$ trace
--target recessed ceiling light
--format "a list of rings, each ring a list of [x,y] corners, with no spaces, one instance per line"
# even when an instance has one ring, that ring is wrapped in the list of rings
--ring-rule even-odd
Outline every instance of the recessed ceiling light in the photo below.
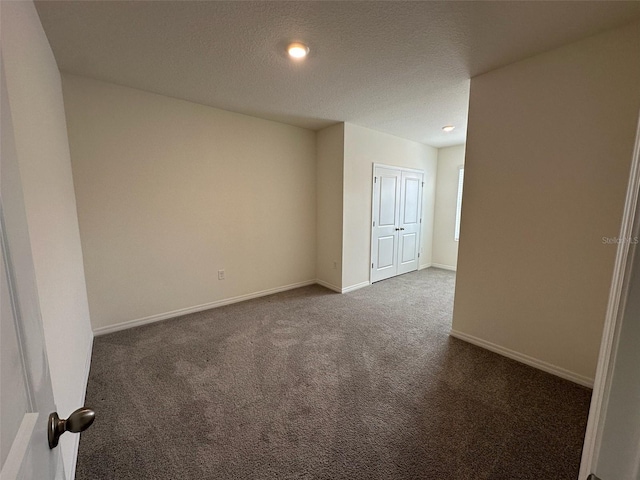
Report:
[[[302,43],[296,42],[290,44],[287,48],[288,53],[292,58],[297,59],[301,59],[307,56],[309,52],[309,47]]]
[[[447,133],[453,131],[455,128],[455,126],[451,125],[446,125],[442,127],[442,130]]]

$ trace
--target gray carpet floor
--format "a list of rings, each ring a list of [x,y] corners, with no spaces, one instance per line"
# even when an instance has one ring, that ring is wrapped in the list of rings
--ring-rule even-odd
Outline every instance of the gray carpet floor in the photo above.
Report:
[[[428,269],[390,279],[342,296],[316,285],[99,337],[95,341],[86,403],[97,411],[95,424],[81,436],[77,480],[112,479],[431,479],[435,480],[494,479],[576,480],[591,391],[448,336],[451,322],[455,274],[444,270]]]

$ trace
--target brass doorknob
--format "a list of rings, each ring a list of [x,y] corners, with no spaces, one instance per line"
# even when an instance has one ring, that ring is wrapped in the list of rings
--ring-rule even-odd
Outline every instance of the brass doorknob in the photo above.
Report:
[[[73,412],[67,419],[60,419],[56,411],[49,415],[48,441],[50,449],[55,448],[58,444],[60,436],[67,431],[75,433],[79,433],[89,428],[95,419],[95,411],[86,407],[82,407]]]

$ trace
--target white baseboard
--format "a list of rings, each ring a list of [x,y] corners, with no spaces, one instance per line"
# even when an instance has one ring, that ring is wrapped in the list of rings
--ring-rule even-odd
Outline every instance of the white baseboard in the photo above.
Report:
[[[369,281],[365,281],[357,284],[342,288],[340,293],[346,293],[357,290],[364,287],[369,286],[371,283]]]
[[[343,293],[341,287],[339,287],[328,282],[318,279],[316,279],[316,283],[335,292],[339,293]]]
[[[176,310],[164,313],[127,321],[116,324],[94,329],[94,335],[99,336],[139,326],[181,316],[244,301],[302,287],[317,284],[315,279],[265,290],[208,303]]]
[[[447,265],[443,264],[436,263],[432,263],[430,266],[436,268],[438,268],[452,271],[456,271],[456,266]]]
[[[467,342],[481,347],[509,358],[562,378],[586,387],[593,388],[594,379],[580,375],[565,369],[518,352],[487,341],[480,338],[451,329],[450,336],[454,337]]]
[[[424,264],[419,266],[418,269],[418,270],[422,270],[430,267],[433,265],[430,263],[426,264]]]
[[[363,282],[343,288],[337,286],[319,279],[317,278],[316,283],[338,293],[346,293],[368,286],[372,283],[368,281]]]

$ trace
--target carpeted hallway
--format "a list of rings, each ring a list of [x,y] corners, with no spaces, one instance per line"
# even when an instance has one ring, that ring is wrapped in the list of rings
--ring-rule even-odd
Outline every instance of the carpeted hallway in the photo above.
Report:
[[[76,480],[119,479],[353,479],[515,479],[576,480],[591,391],[448,336],[451,321],[455,273],[436,269],[428,269],[390,279],[348,294],[340,295],[316,285],[96,338],[86,403],[98,412],[94,425],[81,436]]]

